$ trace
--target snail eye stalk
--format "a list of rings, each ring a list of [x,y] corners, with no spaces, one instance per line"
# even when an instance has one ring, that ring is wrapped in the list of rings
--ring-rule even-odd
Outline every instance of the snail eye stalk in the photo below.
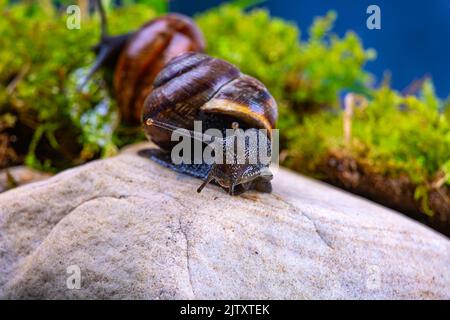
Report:
[[[170,132],[174,132],[176,131],[181,135],[206,143],[214,142],[215,141],[220,143],[224,140],[215,136],[205,134],[201,132],[190,130],[170,124],[170,123],[157,120],[149,117],[145,120],[145,124],[150,127],[151,126],[157,127],[166,130]]]
[[[197,190],[198,194],[199,193],[203,190],[205,186],[211,182],[214,178],[213,171],[214,173],[214,167],[212,167],[207,177]]]

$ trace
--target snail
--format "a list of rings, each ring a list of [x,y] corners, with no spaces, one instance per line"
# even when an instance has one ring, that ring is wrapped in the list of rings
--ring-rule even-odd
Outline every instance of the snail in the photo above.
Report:
[[[96,1],[101,19],[101,39],[99,44],[94,47],[97,58],[88,74],[81,84],[81,89],[97,70],[104,66],[113,71],[112,80],[114,94],[119,106],[122,119],[129,124],[140,124],[141,111],[144,100],[152,92],[152,84],[157,74],[172,58],[182,53],[195,51],[200,52],[204,50],[205,43],[201,32],[192,20],[184,15],[172,13],[154,19],[140,27],[137,31],[122,35],[114,36],[108,36],[106,15],[101,0]]]
[[[188,52],[174,58],[160,71],[153,84],[153,90],[145,101],[142,116],[143,127],[148,138],[158,146],[159,150],[154,150],[147,155],[159,163],[176,171],[200,178],[204,181],[196,191],[200,192],[207,184],[213,180],[232,195],[239,194],[251,189],[263,192],[271,192],[271,183],[272,175],[268,168],[270,163],[260,161],[251,163],[248,161],[236,162],[236,135],[232,134],[226,138],[208,137],[212,140],[218,141],[224,155],[232,155],[232,162],[210,163],[188,163],[174,164],[171,157],[171,152],[176,144],[171,138],[173,130],[181,128],[190,133],[191,137],[195,137],[194,121],[201,121],[203,130],[218,129],[224,133],[228,128],[237,132],[238,128],[243,130],[260,132],[259,129],[265,129],[266,134],[256,134],[257,144],[253,143],[245,136],[243,150],[246,161],[250,156],[259,155],[261,146],[270,152],[271,148],[271,134],[277,118],[277,105],[274,99],[263,84],[254,78],[244,74],[235,66],[223,60],[217,59],[201,53]]]
[[[89,73],[81,83],[80,88],[90,79],[94,72],[103,67],[113,71],[112,79],[114,94],[119,106],[123,120],[131,124],[142,123],[147,137],[160,148],[142,154],[173,170],[200,178],[203,182],[197,191],[199,192],[213,180],[232,195],[241,193],[253,189],[263,192],[271,192],[271,184],[272,174],[268,168],[270,163],[261,159],[262,150],[271,152],[271,139],[277,116],[277,104],[264,85],[254,78],[241,73],[239,69],[226,61],[213,58],[201,53],[205,46],[202,34],[190,18],[177,14],[170,14],[154,19],[135,32],[117,36],[108,36],[106,18],[101,0],[96,0],[101,19],[101,42],[94,48],[98,56]],[[217,143],[224,157],[229,156],[233,161],[200,162],[175,164],[172,160],[171,153],[176,144],[170,140],[174,131],[185,129],[191,132],[190,137],[198,139],[193,129],[195,121],[201,121],[205,130],[218,129],[223,132],[230,128],[236,133],[226,138],[212,137],[206,139]],[[244,161],[237,156],[237,139],[242,129],[254,134],[256,145],[249,134],[244,136],[243,149]],[[267,133],[261,134],[258,129],[264,129]],[[208,136],[203,133],[201,141]],[[257,161],[248,161],[256,157]]]

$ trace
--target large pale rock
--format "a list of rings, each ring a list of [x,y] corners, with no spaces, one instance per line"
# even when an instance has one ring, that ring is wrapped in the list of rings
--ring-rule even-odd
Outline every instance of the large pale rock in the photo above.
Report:
[[[325,185],[284,170],[278,171],[275,175],[273,195],[251,193],[233,198],[212,184],[200,194],[195,193],[199,180],[177,174],[135,154],[135,148],[114,158],[99,161],[70,170],[44,181],[17,188],[0,195],[0,298],[143,298],[147,299],[200,298],[271,298],[275,299],[348,298],[450,298],[450,243],[447,238],[392,211]],[[66,283],[76,284],[77,267],[81,273],[81,289],[69,289]]]

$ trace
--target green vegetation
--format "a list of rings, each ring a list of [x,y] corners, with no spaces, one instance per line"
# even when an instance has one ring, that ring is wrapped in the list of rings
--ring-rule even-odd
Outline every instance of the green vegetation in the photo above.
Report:
[[[66,15],[56,11],[52,6],[42,6],[38,4],[7,5],[5,0],[0,0],[0,90],[0,166],[25,161],[29,166],[50,171],[60,170],[86,161],[102,155],[110,155],[116,148],[127,142],[122,136],[125,129],[118,126],[116,106],[109,99],[106,91],[101,85],[100,74],[83,93],[77,94],[75,90],[76,76],[95,59],[91,49],[99,39],[99,23],[96,18],[82,19],[81,30],[70,30],[66,28]],[[135,29],[156,15],[148,6],[134,5],[109,12],[111,33],[122,33]]]
[[[323,176],[323,165],[330,154],[351,157],[372,173],[390,177],[406,176],[415,187],[415,198],[421,202],[421,210],[430,215],[434,214],[428,205],[428,191],[450,185],[450,109],[436,97],[431,81],[426,81],[419,96],[403,96],[386,86],[372,92],[370,99],[361,105],[354,108],[352,117],[346,119],[345,112],[322,112],[306,117],[301,125],[297,125],[288,133],[290,137],[287,147],[289,154],[286,164],[305,174]],[[351,134],[346,137],[344,127],[345,120],[351,123]]]

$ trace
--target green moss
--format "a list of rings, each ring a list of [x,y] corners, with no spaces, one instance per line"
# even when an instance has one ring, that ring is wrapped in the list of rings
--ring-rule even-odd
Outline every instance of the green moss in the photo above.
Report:
[[[344,129],[344,112],[324,113],[306,116],[302,125],[297,125],[289,134],[289,141],[287,147],[291,154],[286,164],[294,167],[298,170],[311,175],[318,173],[325,157],[330,153],[337,150],[350,156],[369,167],[371,171],[390,177],[405,175],[416,185],[415,197],[422,201],[422,208],[425,213],[431,213],[427,206],[427,199],[429,188],[435,188],[439,185],[450,185],[450,117],[448,117],[448,107],[444,108],[444,103],[436,97],[431,81],[426,81],[418,97],[414,96],[403,96],[386,86],[373,90],[366,106],[356,108],[351,119],[352,128],[350,141],[345,141]]]
[[[3,124],[8,114],[8,123],[13,119],[16,126],[0,127],[1,131],[9,129],[8,133],[19,137],[18,148],[26,151],[26,163],[33,167],[51,171],[60,170],[100,156],[112,155],[117,145],[123,145],[121,137],[116,135],[117,121],[117,112],[116,107],[105,90],[98,86],[100,73],[88,90],[81,94],[76,94],[73,79],[75,71],[92,63],[95,57],[91,50],[99,38],[99,22],[96,17],[82,17],[80,30],[69,30],[66,26],[66,16],[64,12],[58,12],[51,6],[44,6],[25,4],[7,5],[5,1],[0,1],[0,90],[0,118]],[[156,15],[148,6],[134,5],[109,12],[110,30],[113,34],[129,32]]]

